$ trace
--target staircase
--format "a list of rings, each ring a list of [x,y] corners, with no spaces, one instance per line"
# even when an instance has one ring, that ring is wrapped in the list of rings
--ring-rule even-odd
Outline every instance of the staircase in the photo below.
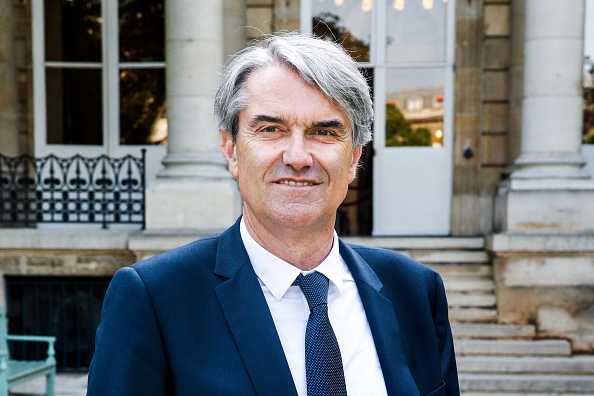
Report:
[[[572,356],[570,342],[566,340],[536,340],[535,327],[531,325],[506,325],[497,323],[496,299],[492,265],[484,247],[483,238],[344,238],[347,242],[396,250],[429,266],[440,273],[444,281],[450,310],[449,314],[454,338],[461,394],[465,396],[489,396],[584,395],[594,395],[594,355]]]
[[[571,356],[571,344],[566,340],[534,340],[534,326],[500,325],[471,325],[453,323],[452,330],[454,334],[459,377],[461,391],[463,396],[528,395],[554,394],[559,395],[594,395],[594,355]]]

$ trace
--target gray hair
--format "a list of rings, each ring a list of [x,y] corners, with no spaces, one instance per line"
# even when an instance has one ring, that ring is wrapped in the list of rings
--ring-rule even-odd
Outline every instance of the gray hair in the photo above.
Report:
[[[248,106],[248,102],[244,87],[246,80],[253,71],[270,66],[287,66],[298,73],[309,85],[323,93],[329,100],[346,114],[350,121],[353,135],[353,147],[365,146],[372,138],[373,107],[367,82],[359,70],[356,63],[341,46],[335,43],[295,33],[285,33],[280,35],[270,35],[234,55],[222,75],[214,100],[214,111],[219,123],[219,129],[230,132],[234,142],[237,138],[239,112]]]

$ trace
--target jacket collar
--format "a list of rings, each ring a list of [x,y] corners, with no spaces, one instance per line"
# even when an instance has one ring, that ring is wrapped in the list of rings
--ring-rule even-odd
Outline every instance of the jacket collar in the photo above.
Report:
[[[258,395],[285,395],[298,396],[289,367],[269,309],[254,271],[240,236],[239,221],[221,235],[218,242],[215,274],[228,279],[215,288],[216,294],[253,385]]]
[[[401,334],[393,306],[391,301],[382,294],[383,285],[375,273],[364,259],[349,246],[341,241],[340,246],[340,253],[350,270],[356,283],[361,300],[363,304],[379,358],[387,390],[389,395],[420,395],[408,366],[402,345]]]
[[[262,395],[298,395],[269,309],[241,238],[238,221],[221,235],[218,241],[215,274],[228,279],[216,287],[216,294],[257,394]],[[418,395],[419,393],[407,364],[402,346],[400,331],[392,304],[381,292],[383,285],[375,273],[363,258],[347,245],[340,240],[340,252],[355,280],[369,322],[389,395]]]

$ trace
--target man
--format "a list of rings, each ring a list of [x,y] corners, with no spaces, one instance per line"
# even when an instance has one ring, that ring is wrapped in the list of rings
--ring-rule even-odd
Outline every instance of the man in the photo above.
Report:
[[[349,55],[334,44],[294,34],[268,38],[236,55],[223,74],[214,103],[221,130],[221,147],[244,200],[242,218],[228,230],[125,268],[116,273],[107,292],[96,340],[96,350],[89,373],[88,395],[345,395],[459,395],[452,337],[447,317],[447,305],[442,281],[437,273],[395,252],[343,244],[334,233],[335,213],[356,173],[361,150],[371,137],[372,107],[367,84]]]

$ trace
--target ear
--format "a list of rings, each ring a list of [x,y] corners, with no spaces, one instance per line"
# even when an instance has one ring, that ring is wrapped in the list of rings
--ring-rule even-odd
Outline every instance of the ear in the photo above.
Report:
[[[363,147],[359,146],[353,151],[352,157],[353,155],[352,160],[349,171],[349,183],[350,183],[355,179],[359,163],[360,158],[362,153],[362,148]]]
[[[229,170],[232,176],[236,179],[238,178],[238,169],[236,151],[236,146],[231,134],[225,130],[221,130],[220,134],[221,138],[221,146],[222,150],[227,162]]]

